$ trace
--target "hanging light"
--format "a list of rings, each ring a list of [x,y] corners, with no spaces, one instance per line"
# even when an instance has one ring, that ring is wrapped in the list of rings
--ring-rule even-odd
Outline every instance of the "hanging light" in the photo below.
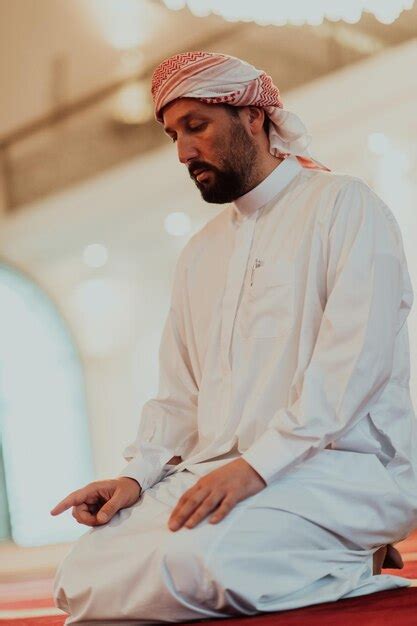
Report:
[[[152,102],[150,98],[150,89],[148,83],[143,80],[134,80],[126,84],[114,95],[112,113],[114,119],[124,124],[130,124],[134,125],[146,122],[153,118],[153,109]]]
[[[98,25],[103,36],[114,48],[122,51],[136,48],[142,45],[146,39],[147,34],[146,25],[147,20],[145,19],[147,7],[143,0],[88,0],[86,6],[94,20]]]
[[[309,0],[262,0],[227,0],[227,3],[223,0],[163,0],[168,9],[177,10],[187,6],[192,13],[197,16],[206,16],[211,13],[216,14],[229,21],[253,21],[260,25],[282,25],[287,24],[300,25],[304,24],[317,25],[321,24],[325,18],[334,21],[342,20],[349,23],[355,23],[359,21],[363,12],[371,13],[382,23],[389,24],[395,21],[403,10],[408,10],[412,8],[415,0],[317,0],[313,2]]]

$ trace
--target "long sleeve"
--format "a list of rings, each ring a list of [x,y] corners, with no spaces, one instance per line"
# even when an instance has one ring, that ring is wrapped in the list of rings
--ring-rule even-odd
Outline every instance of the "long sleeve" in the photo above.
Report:
[[[124,449],[123,456],[128,463],[118,475],[136,479],[144,490],[157,482],[163,476],[167,461],[174,456],[182,456],[196,437],[197,427],[196,419],[197,413],[198,390],[186,344],[186,332],[183,311],[187,301],[185,297],[185,262],[186,246],[181,253],[175,267],[170,307],[163,329],[159,351],[159,382],[157,396],[147,401],[143,406],[139,427],[135,441]]]
[[[327,268],[327,299],[314,348],[308,365],[303,373],[301,387],[294,402],[276,411],[262,435],[241,455],[268,483],[329,444],[340,436],[364,417],[383,391],[391,376],[396,336],[405,320],[408,311],[402,299],[405,280],[402,241],[398,225],[390,211],[370,188],[360,180],[353,179],[343,186],[338,195],[322,233],[322,246]]]

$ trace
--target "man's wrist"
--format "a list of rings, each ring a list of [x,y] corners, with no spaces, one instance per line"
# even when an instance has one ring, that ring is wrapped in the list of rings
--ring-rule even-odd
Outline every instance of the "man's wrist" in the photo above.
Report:
[[[142,488],[139,482],[135,479],[129,476],[120,476],[117,478],[122,479],[126,479],[126,478],[131,480],[135,482],[138,486],[141,491],[142,489]]]
[[[242,462],[247,470],[258,479],[262,481],[262,482],[266,487],[267,483],[266,480],[248,460],[242,457],[241,456],[238,460]]]

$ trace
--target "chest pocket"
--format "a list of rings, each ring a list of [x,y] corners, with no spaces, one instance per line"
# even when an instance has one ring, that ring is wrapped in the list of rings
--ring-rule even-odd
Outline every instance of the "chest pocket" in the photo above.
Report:
[[[245,282],[240,309],[238,328],[239,332],[243,337],[270,338],[279,337],[288,333],[294,324],[295,306],[295,289],[294,266],[290,261],[280,261],[269,263],[256,268],[253,273],[253,284],[250,286],[251,268]]]

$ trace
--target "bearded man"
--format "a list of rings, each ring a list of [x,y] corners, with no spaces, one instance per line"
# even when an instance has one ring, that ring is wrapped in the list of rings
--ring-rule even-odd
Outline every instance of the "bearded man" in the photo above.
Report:
[[[133,623],[172,622],[285,610],[410,585],[410,580],[381,573],[381,565],[401,567],[401,559],[392,544],[405,538],[417,525],[416,423],[409,391],[409,347],[407,319],[414,299],[399,227],[390,209],[361,179],[332,172],[308,153],[310,138],[298,116],[284,109],[277,87],[264,72],[235,57],[200,51],[174,55],[161,63],[153,73],[152,88],[156,119],[175,143],[179,157],[207,203],[229,204],[188,241],[176,264],[170,306],[160,344],[160,378],[157,396],[145,403],[136,440],[123,451],[127,465],[116,479],[95,482],[68,495],[51,513],[58,514],[72,506],[77,522],[93,527],[76,542],[57,570],[54,588],[55,603],[70,615],[65,623]]]

